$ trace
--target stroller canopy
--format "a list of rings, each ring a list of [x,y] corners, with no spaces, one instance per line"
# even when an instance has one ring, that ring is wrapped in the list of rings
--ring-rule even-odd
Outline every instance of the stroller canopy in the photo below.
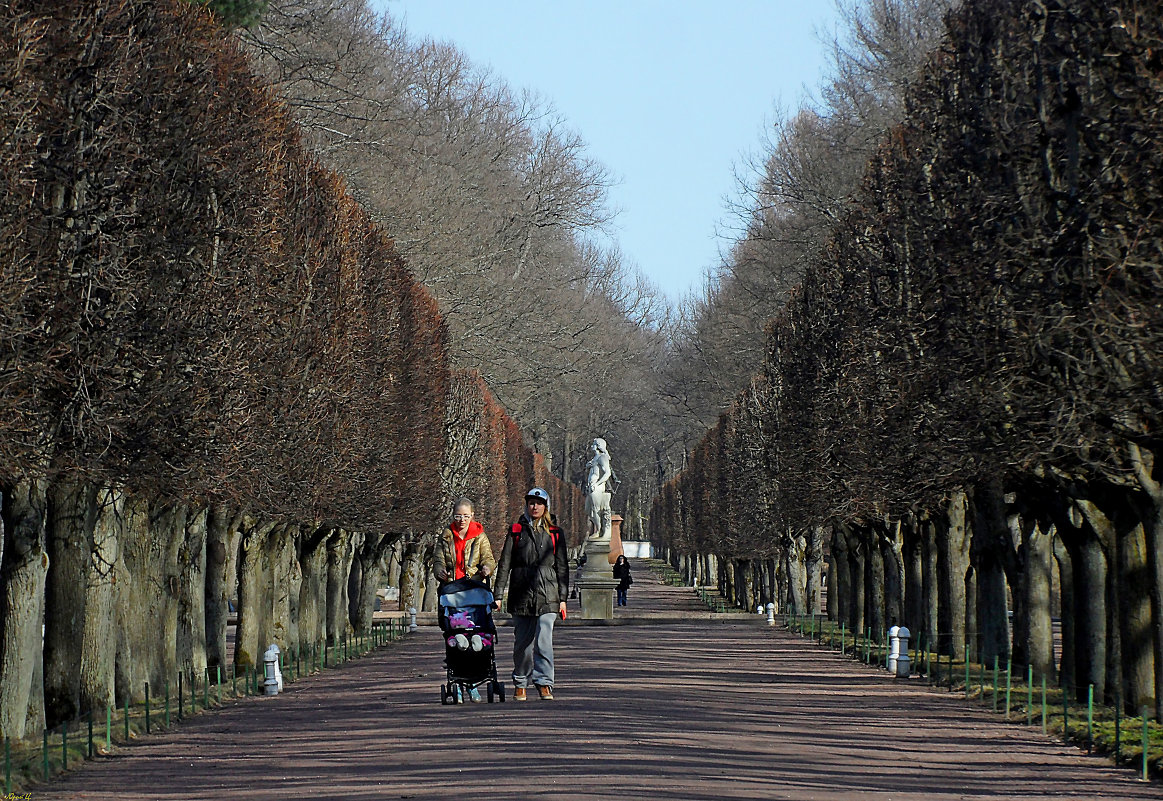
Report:
[[[494,597],[488,586],[481,582],[465,578],[450,582],[440,587],[439,606],[446,608],[464,608],[474,606],[490,606],[494,601]]]

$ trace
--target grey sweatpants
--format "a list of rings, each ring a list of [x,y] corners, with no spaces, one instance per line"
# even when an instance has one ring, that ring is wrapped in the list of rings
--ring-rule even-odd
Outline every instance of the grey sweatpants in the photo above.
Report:
[[[531,684],[553,687],[554,681],[554,667],[552,637],[556,613],[546,613],[539,616],[514,616],[514,649],[513,653],[514,669],[512,676],[514,687],[527,687]]]

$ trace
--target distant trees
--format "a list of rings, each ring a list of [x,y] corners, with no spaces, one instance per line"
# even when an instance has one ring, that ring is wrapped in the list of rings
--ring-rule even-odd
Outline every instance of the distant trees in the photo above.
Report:
[[[503,470],[504,480],[473,484],[477,501],[499,520],[515,514],[528,483],[548,478],[517,430],[479,384],[450,369],[447,327],[435,300],[417,281],[385,233],[349,195],[344,182],[309,156],[284,108],[247,69],[245,54],[206,17],[182,3],[28,2],[5,6],[1,38],[6,146],[2,150],[0,302],[0,516],[0,732],[10,737],[140,693],[144,683],[223,664],[229,600],[237,598],[236,664],[252,665],[268,642],[297,650],[368,626],[377,587],[400,582],[405,561],[414,566],[401,591],[422,603],[433,592],[427,553],[457,481],[450,397],[487,408],[482,446],[501,440],[503,448],[471,454],[479,473]],[[559,513],[573,514],[572,488],[555,485]]]
[[[792,543],[822,530],[830,540],[828,613],[876,636],[894,621],[903,621],[943,652],[983,659],[1011,656],[1084,695],[1089,684],[1102,699],[1134,709],[1145,702],[1163,716],[1163,576],[1158,522],[1159,314],[1159,276],[1152,266],[1161,230],[1148,212],[1159,190],[1149,183],[1163,157],[1155,109],[1163,91],[1152,61],[1160,21],[1135,7],[1076,0],[1048,5],[1011,0],[970,5],[950,16],[948,37],[903,98],[906,114],[869,161],[862,181],[769,331],[763,370],[697,452],[701,460],[658,497],[651,517],[680,528],[656,528],[657,540],[689,555],[683,510],[710,495],[718,508],[752,510]],[[747,480],[714,478],[756,457],[747,443],[759,437],[774,505],[766,506]],[[717,531],[708,550],[738,562],[754,558],[735,544],[736,532]],[[788,575],[773,599],[800,613],[803,579]],[[1051,647],[1050,615],[1061,611],[1063,655],[1056,665]],[[723,452],[723,431],[754,430]]]

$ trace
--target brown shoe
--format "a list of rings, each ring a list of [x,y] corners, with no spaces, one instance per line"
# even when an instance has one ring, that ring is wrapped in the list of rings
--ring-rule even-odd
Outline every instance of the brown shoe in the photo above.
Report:
[[[555,700],[551,686],[541,685],[537,687],[541,700]]]
[[[515,687],[514,690],[514,701],[527,701],[527,695],[526,688],[522,687]]]

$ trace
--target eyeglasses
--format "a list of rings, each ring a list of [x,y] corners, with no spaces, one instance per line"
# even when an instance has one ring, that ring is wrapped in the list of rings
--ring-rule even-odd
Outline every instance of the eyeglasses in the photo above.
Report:
[[[467,520],[472,518],[472,513],[468,514],[455,514],[451,517],[456,520]]]

